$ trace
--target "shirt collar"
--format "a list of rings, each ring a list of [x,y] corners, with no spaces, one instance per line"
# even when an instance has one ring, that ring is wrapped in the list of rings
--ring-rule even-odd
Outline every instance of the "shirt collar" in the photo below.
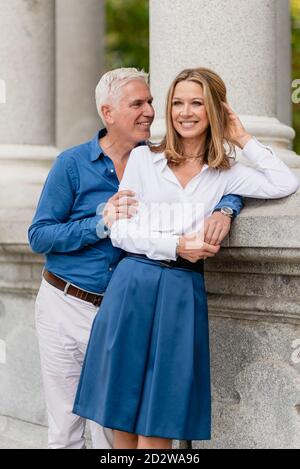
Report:
[[[100,157],[106,156],[106,154],[102,148],[99,142],[100,139],[104,137],[107,133],[107,129],[103,128],[98,132],[97,133],[91,141],[92,148],[91,149],[91,161],[95,161]],[[142,141],[137,144],[137,146],[142,146],[146,144],[146,142]]]
[[[155,163],[160,161],[163,160],[167,161],[167,160],[164,153],[163,152],[161,153],[154,153],[153,156],[153,162]]]
[[[91,141],[91,161],[96,161],[100,156],[104,156],[105,154],[99,143],[99,139],[103,138],[106,135],[107,131],[105,127],[98,132],[97,133]]]
[[[164,161],[165,164],[162,166],[162,170],[163,168],[164,170],[167,165],[167,158],[166,158],[164,153],[163,152],[161,153],[157,153],[153,154],[153,162],[156,163],[162,161]],[[205,163],[202,168],[199,174],[199,175],[203,172],[207,170],[209,168],[208,164]]]

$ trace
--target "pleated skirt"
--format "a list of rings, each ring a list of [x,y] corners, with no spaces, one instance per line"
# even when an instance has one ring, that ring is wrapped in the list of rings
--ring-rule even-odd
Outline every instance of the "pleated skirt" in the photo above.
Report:
[[[208,319],[206,295],[203,274],[183,269],[163,267],[159,263],[140,258],[126,257],[118,265],[110,282],[103,301],[94,321],[75,401],[73,413],[96,422],[105,427],[141,435],[182,440],[210,440],[211,428],[211,404]]]

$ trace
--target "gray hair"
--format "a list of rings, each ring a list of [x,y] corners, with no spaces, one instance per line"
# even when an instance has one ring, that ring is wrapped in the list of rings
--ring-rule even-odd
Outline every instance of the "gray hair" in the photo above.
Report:
[[[104,74],[101,78],[96,88],[95,93],[96,102],[97,110],[102,121],[105,123],[105,120],[101,111],[101,107],[105,104],[110,104],[116,101],[120,95],[120,89],[129,82],[135,80],[143,80],[148,86],[148,74],[141,70],[134,68],[118,68]]]

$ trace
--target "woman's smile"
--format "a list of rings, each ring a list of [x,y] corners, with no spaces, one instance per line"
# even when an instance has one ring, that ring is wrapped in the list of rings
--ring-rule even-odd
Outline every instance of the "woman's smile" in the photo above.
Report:
[[[180,122],[179,122],[183,129],[191,129],[195,127],[195,125],[200,121],[182,121]]]

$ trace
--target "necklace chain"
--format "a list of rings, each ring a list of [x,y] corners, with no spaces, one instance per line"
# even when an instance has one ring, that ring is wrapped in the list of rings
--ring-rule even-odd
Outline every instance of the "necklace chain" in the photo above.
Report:
[[[188,156],[184,155],[186,163],[187,162],[195,162],[193,161],[198,160],[206,154],[204,153],[199,154],[194,156]]]

